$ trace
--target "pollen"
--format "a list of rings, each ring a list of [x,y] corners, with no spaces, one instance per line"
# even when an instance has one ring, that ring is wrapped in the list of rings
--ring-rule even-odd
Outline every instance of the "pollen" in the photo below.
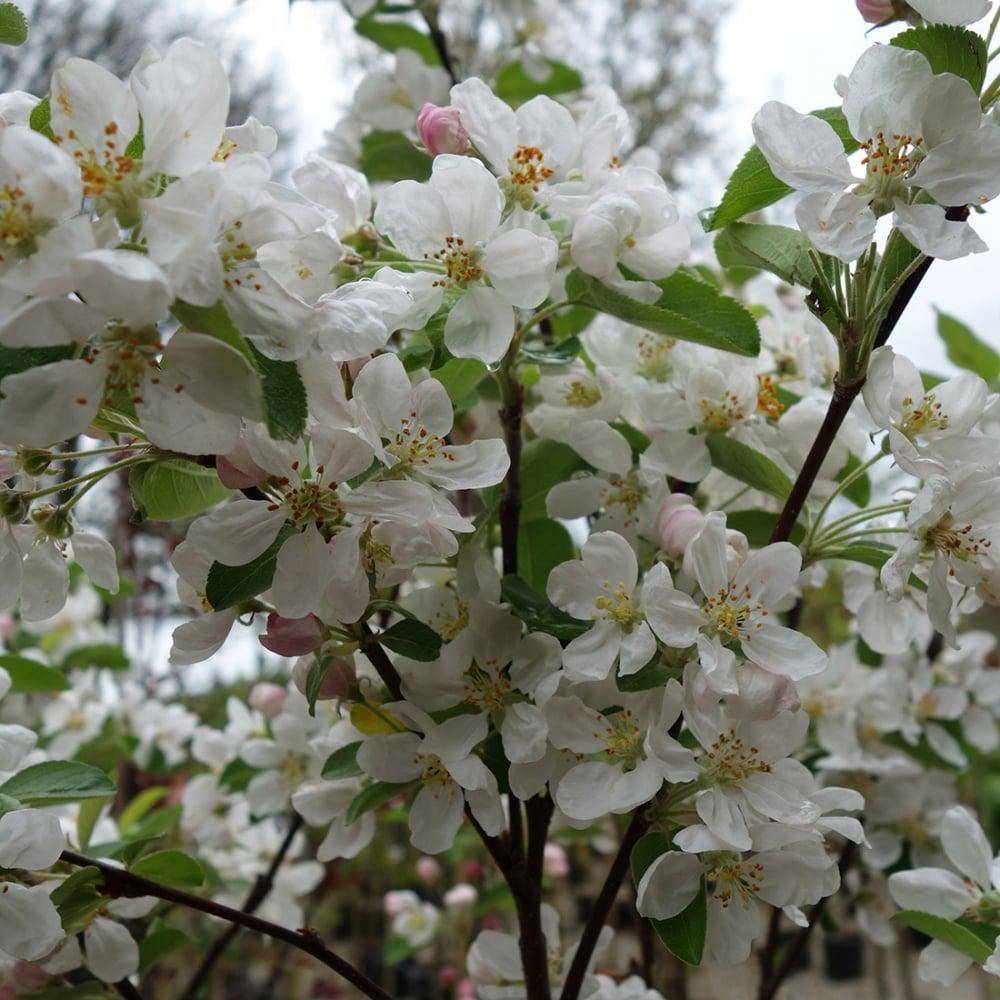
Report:
[[[757,375],[758,391],[757,411],[772,419],[777,419],[785,409],[784,405],[778,400],[773,375]]]
[[[424,255],[429,260],[434,260],[444,267],[445,277],[433,281],[434,286],[440,287],[465,286],[478,280],[482,275],[482,271],[478,264],[480,253],[478,247],[466,247],[464,239],[455,235],[446,237],[444,247],[431,255]]]

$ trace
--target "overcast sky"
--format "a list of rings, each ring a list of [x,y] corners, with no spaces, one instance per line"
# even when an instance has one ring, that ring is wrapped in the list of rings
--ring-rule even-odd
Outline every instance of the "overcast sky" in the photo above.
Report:
[[[719,65],[725,89],[718,125],[717,161],[728,171],[752,140],[750,121],[755,111],[767,100],[784,100],[804,112],[838,102],[832,85],[837,73],[848,73],[861,52],[875,41],[891,38],[891,29],[867,35],[851,0],[734,0],[732,10],[720,27]],[[319,145],[323,130],[333,124],[349,95],[354,77],[350,64],[350,20],[336,0],[309,0],[293,4],[290,14],[285,0],[245,0],[240,16],[264,55],[286,62],[301,114],[299,147],[304,151]],[[935,334],[935,305],[960,317],[991,343],[1000,344],[1000,263],[1000,213],[996,210],[975,219],[977,230],[996,251],[932,267],[893,340],[898,349],[910,354],[923,369],[945,372],[951,370]]]

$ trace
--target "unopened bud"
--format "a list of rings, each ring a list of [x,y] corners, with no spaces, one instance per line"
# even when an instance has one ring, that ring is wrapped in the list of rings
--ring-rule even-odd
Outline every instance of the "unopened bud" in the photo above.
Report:
[[[299,618],[285,618],[275,613],[270,613],[267,618],[266,632],[259,636],[260,643],[267,649],[281,656],[302,656],[315,650],[322,644],[324,637],[324,626],[314,614]]]
[[[430,886],[442,876],[442,869],[440,864],[435,858],[428,856],[423,856],[417,860],[416,867],[417,876],[423,884]]]
[[[334,658],[324,662],[325,672],[317,694],[317,700],[328,700],[344,698],[356,683],[356,673],[353,663],[344,659]],[[293,681],[300,692],[305,696],[310,671],[316,660],[313,656],[298,659],[293,669]]]
[[[688,545],[700,529],[704,516],[694,505],[688,494],[677,493],[668,495],[662,502],[656,517],[656,528],[661,547],[667,555],[677,558],[682,557]]]
[[[277,684],[266,682],[261,682],[254,685],[249,696],[249,706],[267,717],[272,719],[280,715],[285,706],[288,694],[287,689]]]
[[[420,140],[431,155],[450,154],[463,155],[468,152],[470,144],[469,136],[462,122],[459,109],[454,107],[440,107],[430,103],[425,103],[418,115],[415,127]]]
[[[21,523],[27,516],[30,505],[23,494],[10,490],[5,487],[0,487],[0,516],[12,523]]]
[[[220,479],[225,486],[230,489],[242,489],[257,485],[268,477],[268,473],[253,460],[249,452],[245,439],[241,437],[235,448],[229,454],[216,456],[216,468]]]
[[[446,908],[453,911],[471,908],[478,900],[478,892],[472,885],[461,883],[448,890],[443,897],[443,902]]]
[[[897,5],[891,0],[855,0],[857,8],[866,22],[874,24],[880,24],[892,18],[898,14]]]
[[[31,518],[40,531],[50,538],[58,540],[66,539],[72,536],[74,530],[69,513],[56,506],[48,505],[44,505],[34,508],[31,512]]]
[[[52,453],[43,449],[25,449],[19,452],[19,463],[22,469],[30,476],[42,476],[47,472],[52,461]]]

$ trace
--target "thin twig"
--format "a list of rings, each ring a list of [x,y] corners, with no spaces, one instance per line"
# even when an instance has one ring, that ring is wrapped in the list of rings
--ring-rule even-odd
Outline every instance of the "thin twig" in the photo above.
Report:
[[[650,829],[651,821],[646,808],[640,808],[634,813],[597,899],[592,907],[568,974],[559,1000],[577,1000],[592,955],[602,929],[616,899],[622,883],[629,870],[632,850],[640,839]]]
[[[367,623],[361,623],[361,648],[394,698],[402,701],[401,679],[395,667],[390,660],[384,649],[378,644],[377,637]]]
[[[127,1000],[143,1000],[142,993],[127,979],[123,979],[113,984],[114,988],[121,996]]]
[[[151,896],[225,920],[289,944],[312,956],[349,982],[364,995],[375,1000],[392,1000],[389,994],[356,967],[326,947],[315,930],[308,928],[293,930],[206,898],[172,887],[164,885],[106,863],[69,850],[64,850],[60,856],[62,861],[74,866],[96,868],[103,876],[105,891],[111,896],[131,898]]]
[[[257,877],[241,908],[243,913],[250,914],[255,913],[272,889],[278,871],[303,823],[302,817],[297,813],[292,816],[287,833],[266,872]],[[240,924],[232,923],[216,938],[181,995],[182,1000],[193,1000],[198,994],[201,987],[210,975],[216,963],[239,932]]]
[[[442,66],[448,75],[452,85],[458,84],[460,78],[455,67],[454,61],[450,52],[446,38],[439,26],[436,8],[432,10],[425,9],[422,14],[432,41]]]

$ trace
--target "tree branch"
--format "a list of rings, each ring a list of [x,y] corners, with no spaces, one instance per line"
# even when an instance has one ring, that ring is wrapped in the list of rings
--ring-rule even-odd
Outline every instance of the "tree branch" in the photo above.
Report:
[[[777,970],[772,977],[763,976],[758,994],[758,1000],[772,1000],[780,987],[791,972],[819,922],[831,895],[819,900],[810,911],[808,925],[801,928],[789,944]],[[852,862],[858,846],[851,841],[847,841],[842,851],[838,867],[842,877]]]
[[[326,947],[314,929],[306,928],[294,931],[225,905],[154,881],[70,850],[64,850],[60,856],[62,861],[74,866],[96,868],[102,875],[105,888],[109,895],[130,898],[150,896],[217,917],[292,945],[313,957],[345,979],[365,996],[377,1000],[392,1000],[389,994],[357,968]]]
[[[510,462],[503,493],[499,506],[503,568],[504,576],[517,573],[518,553],[519,521],[521,508],[521,479],[522,423],[524,399],[523,386],[507,371],[503,379],[503,392],[504,404],[499,412]]]
[[[377,672],[385,685],[396,700],[403,700],[401,689],[401,678],[382,646],[378,644],[376,635],[366,622],[361,624],[362,635],[360,645],[362,650]]]
[[[458,84],[460,78],[456,70],[448,45],[447,40],[440,27],[436,9],[423,9],[423,18],[428,28],[429,34],[442,66],[448,75],[452,85]]]
[[[244,914],[254,914],[272,889],[276,875],[295,838],[303,823],[302,817],[296,813],[292,816],[286,835],[266,872],[257,877],[241,908]],[[208,979],[215,964],[238,933],[241,925],[232,922],[225,931],[218,935],[181,995],[182,1000],[194,1000],[204,982]]]
[[[577,1000],[590,961],[601,931],[611,910],[623,882],[629,870],[632,850],[651,825],[651,820],[644,806],[634,813],[597,899],[593,905],[562,990],[560,1000]]]

